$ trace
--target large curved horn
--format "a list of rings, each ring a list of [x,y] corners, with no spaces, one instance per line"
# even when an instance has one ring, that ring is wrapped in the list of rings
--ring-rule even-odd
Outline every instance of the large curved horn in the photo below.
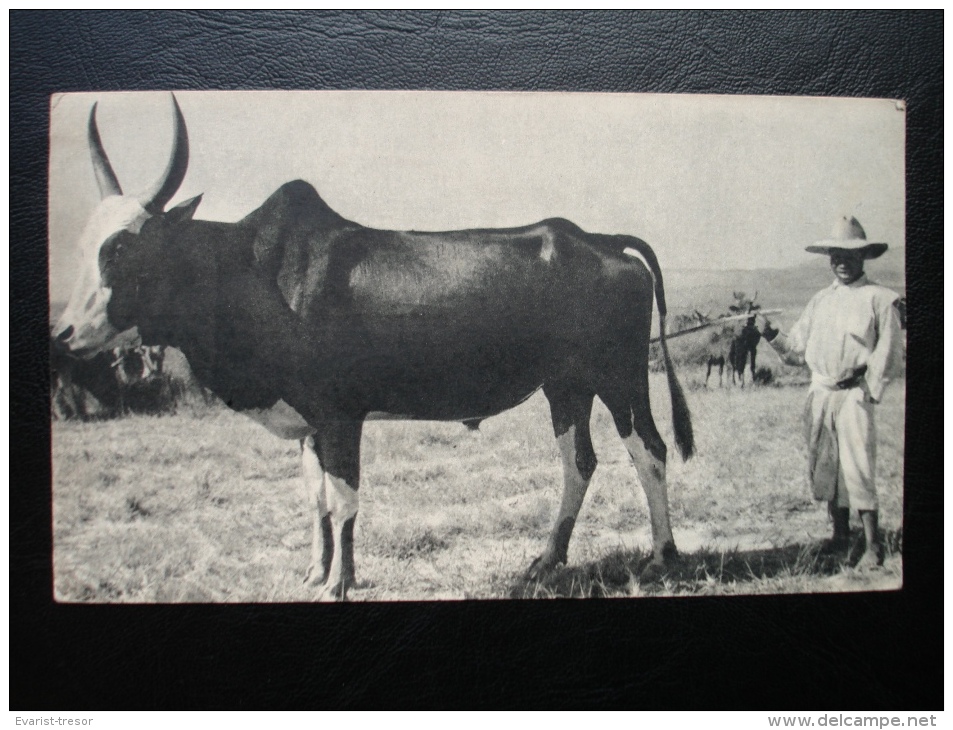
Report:
[[[101,197],[105,198],[109,196],[122,195],[121,187],[104,150],[98,130],[96,119],[97,102],[93,104],[89,119],[88,128],[88,141],[94,170]]]
[[[140,196],[140,201],[145,209],[152,214],[157,214],[163,212],[165,206],[174,195],[184,179],[188,165],[189,153],[188,136],[184,118],[176,99],[173,93],[172,98],[174,108],[175,124],[172,151],[168,165],[165,171],[153,188]]]

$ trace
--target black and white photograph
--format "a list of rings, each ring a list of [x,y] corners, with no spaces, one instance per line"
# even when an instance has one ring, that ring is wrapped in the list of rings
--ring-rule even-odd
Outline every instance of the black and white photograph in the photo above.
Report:
[[[10,11],[10,281],[9,696],[16,724],[116,721],[124,709],[163,723],[167,711],[282,711],[285,725],[334,710],[618,709],[643,722],[727,709],[738,727],[884,723],[926,726],[944,701],[943,270],[943,11],[692,10],[268,10]]]
[[[674,94],[409,91],[165,91],[58,93],[49,98],[49,288],[53,595],[56,603],[171,604],[451,601],[497,599],[710,597],[896,591],[904,586],[904,439],[906,378],[905,171],[906,104],[902,99]]]

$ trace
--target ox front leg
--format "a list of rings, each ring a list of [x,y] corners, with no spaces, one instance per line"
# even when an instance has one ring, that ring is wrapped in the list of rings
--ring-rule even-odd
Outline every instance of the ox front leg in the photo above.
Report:
[[[322,518],[321,535],[323,539],[322,565],[328,565],[321,600],[345,600],[348,589],[355,584],[354,530],[358,509],[358,499],[361,423],[340,420],[326,425],[316,434],[318,450],[325,475],[325,487],[327,510],[327,519]],[[330,542],[332,556],[327,560],[327,547]],[[330,541],[325,538],[330,533]]]
[[[554,430],[560,451],[564,477],[564,487],[558,514],[544,552],[533,561],[527,573],[529,579],[538,579],[558,565],[567,563],[568,547],[578,514],[597,463],[591,440],[589,424],[593,395],[570,387],[547,386],[543,389],[550,403]]]
[[[329,575],[334,546],[331,519],[329,511],[325,476],[317,452],[314,436],[309,436],[301,441],[303,477],[312,519],[312,545],[311,558],[304,581],[307,585],[324,585]]]

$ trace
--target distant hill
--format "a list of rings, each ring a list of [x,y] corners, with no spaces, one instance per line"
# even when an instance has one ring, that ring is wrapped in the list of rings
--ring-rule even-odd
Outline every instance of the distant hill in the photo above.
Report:
[[[727,312],[730,304],[734,303],[733,292],[744,292],[751,297],[757,292],[757,303],[766,309],[785,309],[784,313],[773,319],[784,324],[790,324],[814,294],[832,282],[833,278],[827,257],[811,256],[800,266],[776,269],[734,270],[671,269],[663,271],[669,311],[674,314],[689,313],[694,309],[713,317]],[[872,280],[905,295],[905,252],[902,247],[888,251],[881,258],[868,263],[865,269]]]

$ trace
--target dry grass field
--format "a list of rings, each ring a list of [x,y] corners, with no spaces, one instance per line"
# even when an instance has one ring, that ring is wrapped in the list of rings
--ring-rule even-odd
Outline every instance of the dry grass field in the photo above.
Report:
[[[819,542],[830,532],[825,507],[808,496],[799,421],[806,389],[794,379],[779,378],[779,387],[704,389],[704,372],[683,367],[678,370],[693,414],[699,453],[686,464],[674,457],[669,401],[663,374],[652,373],[653,412],[670,449],[669,492],[679,562],[662,582],[642,585],[637,577],[650,548],[646,500],[606,410],[597,402],[592,431],[599,463],[570,546],[568,565],[540,583],[526,583],[521,575],[543,546],[559,503],[562,479],[546,401],[540,393],[519,408],[484,422],[477,433],[458,423],[372,422],[364,430],[361,505],[355,536],[358,582],[349,599],[365,601],[828,592],[898,589],[902,583],[902,475],[904,383],[892,385],[878,411],[878,482],[887,555],[883,568],[862,574],[818,553]],[[296,442],[277,439],[246,418],[218,406],[183,408],[175,415],[52,424],[54,575],[56,600],[74,602],[305,602],[313,600],[317,591],[302,584],[309,554],[310,530]],[[854,516],[855,552],[861,532]]]

